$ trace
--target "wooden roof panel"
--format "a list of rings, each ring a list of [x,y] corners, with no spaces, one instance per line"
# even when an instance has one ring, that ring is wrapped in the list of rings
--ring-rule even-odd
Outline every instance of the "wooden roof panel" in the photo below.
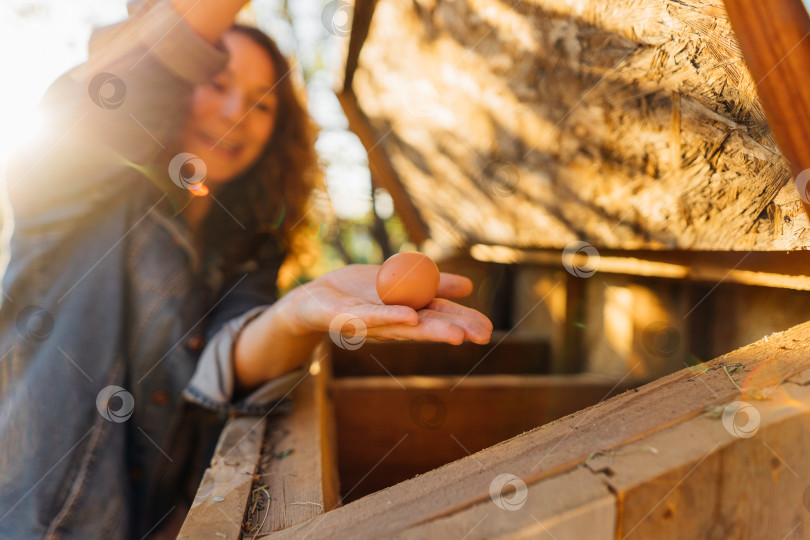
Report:
[[[590,1],[573,3],[551,0],[512,4],[491,0],[378,0],[355,70],[352,62],[351,90],[405,191],[437,244],[452,247],[492,244],[524,248],[561,248],[576,239],[615,249],[783,250],[808,246],[808,222],[791,181],[790,171],[770,131],[721,1]]]

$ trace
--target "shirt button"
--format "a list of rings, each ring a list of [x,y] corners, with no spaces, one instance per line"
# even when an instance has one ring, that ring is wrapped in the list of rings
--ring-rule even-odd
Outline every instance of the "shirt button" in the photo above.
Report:
[[[164,391],[157,391],[152,395],[152,399],[153,403],[160,405],[164,405],[168,403],[169,399],[168,394]]]
[[[204,348],[205,342],[204,336],[200,334],[195,334],[188,340],[187,345],[190,350],[197,353],[201,352]]]

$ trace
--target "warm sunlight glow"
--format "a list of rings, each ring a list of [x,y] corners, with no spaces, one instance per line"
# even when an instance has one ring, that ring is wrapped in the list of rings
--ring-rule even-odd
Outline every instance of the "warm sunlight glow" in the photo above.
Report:
[[[0,47],[4,52],[2,66],[4,84],[0,88],[0,163],[4,162],[14,150],[37,133],[39,129],[45,129],[36,111],[37,104],[50,84],[63,73],[86,59],[87,44],[92,26],[108,24],[127,15],[125,1],[100,3],[89,0],[77,0],[73,2],[59,2],[55,0],[44,0],[33,5],[28,0],[5,0],[0,6]]]
[[[603,318],[604,322],[604,333],[606,341],[619,357],[625,359],[629,362],[632,355],[633,345],[633,296],[630,288],[617,286],[610,286],[605,288],[605,297]],[[632,369],[632,365],[626,367]]]
[[[193,195],[199,197],[203,197],[208,195],[209,191],[208,187],[203,184],[190,184],[188,187],[189,192]]]

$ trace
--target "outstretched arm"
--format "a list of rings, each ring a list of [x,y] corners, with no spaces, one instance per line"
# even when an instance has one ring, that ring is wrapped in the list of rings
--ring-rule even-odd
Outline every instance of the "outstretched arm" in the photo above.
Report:
[[[468,278],[452,274],[442,274],[438,298],[425,308],[417,311],[405,306],[390,306],[382,304],[376,292],[375,281],[379,266],[367,265],[351,265],[329,273],[308,284],[299,287],[268,308],[265,312],[245,326],[234,347],[234,360],[238,389],[244,392],[306,363],[314,347],[330,330],[330,326],[337,317],[349,315],[358,319],[366,326],[366,337],[387,340],[409,340],[432,341],[459,344],[466,340],[481,344],[488,343],[492,330],[492,323],[481,313],[446,299],[468,296],[474,287]]]

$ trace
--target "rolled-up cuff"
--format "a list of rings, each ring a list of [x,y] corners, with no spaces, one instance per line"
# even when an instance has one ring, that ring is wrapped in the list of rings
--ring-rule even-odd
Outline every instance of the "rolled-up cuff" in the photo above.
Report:
[[[229,321],[220,329],[202,351],[196,369],[183,394],[187,400],[214,410],[242,412],[248,414],[262,414],[278,406],[279,402],[289,396],[294,388],[308,375],[308,366],[301,367],[266,382],[239,401],[233,401],[236,378],[233,357],[233,349],[239,334],[249,322],[259,315],[270,306],[260,306],[249,311],[240,316]]]
[[[143,43],[149,48],[149,52],[171,71],[180,77],[193,83],[199,84],[207,82],[226,66],[228,55],[224,48],[212,45],[191,28],[169,2],[164,0],[153,5],[144,16],[143,23],[140,27],[140,36]]]
[[[129,11],[132,18],[123,22],[95,30],[90,40],[91,62],[96,62],[103,66],[110,62],[110,56],[114,57],[130,49],[133,42],[141,44],[146,50],[143,56],[149,55],[153,57],[171,73],[181,79],[193,84],[201,84],[209,81],[226,66],[229,55],[221,44],[215,45],[211,44],[190,27],[183,18],[167,0],[148,1],[130,2]],[[141,62],[142,57],[135,60],[133,67]]]

